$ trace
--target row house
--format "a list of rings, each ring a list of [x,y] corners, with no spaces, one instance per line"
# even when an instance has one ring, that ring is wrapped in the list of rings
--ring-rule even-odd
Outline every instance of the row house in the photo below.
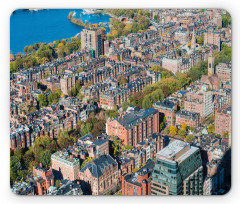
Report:
[[[176,113],[176,125],[177,125],[181,126],[184,122],[187,126],[191,127],[195,127],[195,128],[199,127],[200,121],[200,114],[198,113],[191,112],[183,110],[181,110]]]
[[[127,100],[129,97],[129,91],[128,89],[119,87],[120,88],[112,88],[112,87],[105,91],[105,92],[100,94],[100,104],[101,108],[106,109],[113,109],[115,105],[120,106],[121,106],[122,102],[127,101]]]

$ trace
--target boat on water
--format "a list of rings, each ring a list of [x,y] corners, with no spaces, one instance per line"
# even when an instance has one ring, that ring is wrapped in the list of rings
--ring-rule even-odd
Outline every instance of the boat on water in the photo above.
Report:
[[[29,9],[29,11],[35,11],[42,10],[44,9]]]
[[[89,14],[94,14],[94,12],[95,14],[94,9],[83,9],[83,12],[82,12],[84,15]]]

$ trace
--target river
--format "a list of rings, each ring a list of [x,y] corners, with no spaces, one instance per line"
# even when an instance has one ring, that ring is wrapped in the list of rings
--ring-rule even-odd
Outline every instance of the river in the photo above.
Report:
[[[83,28],[71,23],[68,19],[68,15],[71,10],[76,12],[75,18],[80,18],[84,23],[86,19],[89,23],[98,23],[100,22],[107,23],[110,21],[110,17],[108,15],[100,14],[83,14],[83,9],[48,9],[35,11],[23,10],[22,9],[14,11],[10,18],[10,50],[13,55],[19,52],[23,52],[24,47],[27,45],[33,45],[34,43],[45,42],[47,43],[68,38],[73,37],[83,29]],[[107,28],[106,32],[109,32],[109,29]]]

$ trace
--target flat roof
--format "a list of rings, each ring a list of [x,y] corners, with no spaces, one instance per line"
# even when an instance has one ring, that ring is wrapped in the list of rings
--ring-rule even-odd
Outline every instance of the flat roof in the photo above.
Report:
[[[179,152],[186,147],[189,143],[184,142],[179,140],[175,140],[167,146],[157,153],[157,155],[161,157],[161,156],[165,158],[170,159]]]

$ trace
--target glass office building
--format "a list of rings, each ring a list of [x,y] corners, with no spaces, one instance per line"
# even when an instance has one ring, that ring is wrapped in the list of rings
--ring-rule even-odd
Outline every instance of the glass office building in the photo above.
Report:
[[[203,195],[203,171],[201,157],[199,148],[191,146],[187,143],[183,142],[179,140],[175,140],[166,147],[157,153],[157,157],[154,169],[152,175],[151,191],[152,195]]]

